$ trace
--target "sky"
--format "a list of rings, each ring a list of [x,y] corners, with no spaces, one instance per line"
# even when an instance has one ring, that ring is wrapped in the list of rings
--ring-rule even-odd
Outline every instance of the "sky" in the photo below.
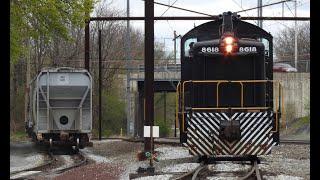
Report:
[[[154,1],[170,5],[174,3],[174,6],[210,14],[214,15],[218,15],[224,12],[229,11],[233,12],[258,6],[257,5],[257,0],[156,0]],[[165,51],[173,51],[173,32],[175,29],[178,35],[183,35],[195,27],[208,21],[196,21],[156,21],[154,26],[155,32],[155,41],[161,42],[165,44]],[[285,17],[294,17],[294,1],[291,2],[286,2],[283,9],[281,4],[264,7],[262,11],[263,16],[282,16],[282,9]],[[155,4],[154,7],[154,16],[161,16],[167,9],[167,12],[162,16],[203,16],[201,15],[176,9],[166,7]],[[282,29],[286,27],[294,27],[294,21],[263,21],[263,28],[274,36]],[[140,0],[130,0],[130,16],[144,16],[144,1]],[[310,17],[310,0],[297,0],[297,17]],[[127,0],[101,0],[102,3],[108,3],[110,8],[118,10],[126,14]],[[130,25],[144,32],[144,21],[130,21]],[[240,16],[257,16],[257,9],[239,13]],[[279,0],[261,0],[264,5],[281,1]],[[254,24],[258,23],[255,21],[247,21]],[[179,49],[179,43],[176,48]]]

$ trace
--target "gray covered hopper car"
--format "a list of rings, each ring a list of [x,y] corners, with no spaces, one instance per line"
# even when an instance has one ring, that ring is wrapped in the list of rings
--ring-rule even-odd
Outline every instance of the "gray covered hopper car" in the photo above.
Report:
[[[92,126],[92,78],[87,70],[63,67],[61,68],[51,68],[43,69],[38,75],[30,84],[29,92],[28,115],[26,119],[26,130],[31,138],[38,143],[51,145],[58,145],[75,146],[80,149],[86,146],[93,145],[90,141]]]

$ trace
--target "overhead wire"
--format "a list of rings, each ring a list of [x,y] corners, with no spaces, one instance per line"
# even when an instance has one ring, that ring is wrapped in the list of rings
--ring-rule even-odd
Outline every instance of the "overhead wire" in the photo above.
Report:
[[[289,26],[280,21],[277,21],[277,22],[270,24],[269,24],[264,27],[269,27],[276,24],[280,24],[288,28],[289,28]],[[302,6],[306,4],[310,3],[310,1],[301,2],[300,0],[300,4],[296,6],[298,7]],[[284,3],[293,16],[294,16],[294,12],[293,14],[292,10],[289,5],[285,2]]]
[[[196,11],[188,9],[175,6],[172,5],[172,6],[162,3],[156,2],[154,2],[154,4],[163,6],[170,7],[172,8],[181,10],[194,13],[208,16],[212,17],[216,17],[213,15],[209,14]],[[144,1],[146,0],[141,0]]]
[[[188,9],[175,6],[157,2],[154,2],[154,4],[168,7],[181,10],[185,11],[199,14],[204,15],[211,17],[216,17],[216,15],[213,15],[205,13],[192,10]],[[278,2],[262,5],[263,6],[258,6],[251,8],[246,9],[239,11],[233,13],[237,13],[253,10],[259,8],[270,6],[278,4],[285,2],[293,1],[291,0],[283,0]],[[141,0],[144,1],[146,0]]]
[[[155,2],[154,3],[154,4],[168,7],[168,8],[165,12],[170,8],[178,9],[181,10],[185,11],[199,14],[208,16],[212,17],[216,16],[214,15],[209,14],[196,11],[188,9],[175,6],[173,6],[176,2],[176,0],[173,4],[169,5],[163,3]],[[253,10],[259,8],[265,7],[278,4],[290,1],[293,1],[291,0],[285,0],[281,1],[268,4],[266,4],[264,5],[251,8],[245,9],[241,8],[243,9],[234,13],[239,13],[248,11]],[[168,24],[169,26],[173,31],[173,28],[171,27],[169,23]],[[146,1],[144,0],[143,0],[141,1]],[[164,14],[163,12],[162,16]],[[168,19],[167,21],[168,22]]]
[[[263,6],[258,6],[251,8],[245,9],[240,11],[234,12],[237,13],[253,10],[259,8],[270,6],[282,3],[287,2],[292,0],[284,0],[282,1],[276,2],[268,4],[262,5]]]
[[[176,0],[169,6],[168,7],[160,16],[161,18],[175,3],[179,0]],[[172,26],[171,26],[168,20],[166,20],[167,23],[169,27],[173,32],[174,30]],[[154,24],[158,21],[156,20],[155,20]]]
[[[244,10],[242,6],[238,4],[235,0],[232,0],[233,2],[243,10]],[[246,11],[244,12],[249,16],[250,16]]]
[[[235,0],[232,0],[233,2],[243,10],[244,10],[241,4],[240,6]],[[246,16],[252,17],[254,16],[250,16],[247,12],[248,11],[243,11],[248,15]],[[242,2],[241,3],[242,5]]]
[[[169,6],[168,9],[160,16],[163,16],[171,7],[172,6],[178,1],[179,0],[175,0],[175,2],[171,4],[170,8]],[[171,26],[168,20],[166,20],[167,23],[169,27],[173,32],[174,30],[172,26]]]
[[[300,4],[296,6],[298,7],[302,6],[306,4],[309,4],[311,2],[309,1],[303,2],[303,4],[300,0]]]
[[[162,14],[159,16],[162,17],[175,3],[179,0],[175,0]]]
[[[289,10],[294,17],[294,14],[291,9],[287,4],[286,2],[285,4],[286,6]]]

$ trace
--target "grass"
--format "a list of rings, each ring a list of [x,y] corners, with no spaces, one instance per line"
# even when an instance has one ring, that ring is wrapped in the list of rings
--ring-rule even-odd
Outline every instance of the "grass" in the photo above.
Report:
[[[18,131],[14,132],[10,132],[10,141],[28,141],[28,136],[25,131]]]
[[[290,123],[288,123],[288,129],[283,131],[282,132],[281,134],[292,139],[295,139],[295,137],[298,137],[298,139],[303,139],[308,138],[306,139],[310,138],[307,130],[308,128],[308,124],[310,127],[310,115],[306,116],[292,120],[292,122]]]
[[[310,116],[304,116],[306,117],[302,117],[300,118],[292,124],[292,128],[294,129],[301,128],[301,127],[306,125],[309,124],[310,124]]]

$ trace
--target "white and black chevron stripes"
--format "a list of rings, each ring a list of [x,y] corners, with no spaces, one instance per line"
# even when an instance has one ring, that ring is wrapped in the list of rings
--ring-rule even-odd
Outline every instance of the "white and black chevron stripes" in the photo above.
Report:
[[[185,144],[193,155],[208,155],[206,156],[215,155],[258,155],[269,154],[274,143],[271,134],[273,117],[273,113],[268,111],[263,112],[240,112],[234,113],[230,118],[226,113],[214,112],[215,113],[207,112],[192,112],[190,116],[189,113],[186,118],[187,122],[187,142]],[[221,121],[240,121],[240,127],[241,137],[239,141],[229,142],[219,138],[220,124]]]

